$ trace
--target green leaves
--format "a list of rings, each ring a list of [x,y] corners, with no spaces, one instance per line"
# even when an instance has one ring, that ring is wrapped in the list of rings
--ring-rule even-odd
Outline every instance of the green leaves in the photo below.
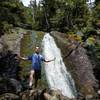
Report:
[[[38,22],[38,27],[42,27],[44,29],[48,26],[52,29],[59,29],[61,32],[62,28],[66,27],[70,30],[74,30],[74,26],[81,27],[79,28],[86,27],[87,23],[87,19],[88,20],[90,15],[88,7],[85,0],[42,0],[40,4],[39,5],[33,4],[36,2],[33,2],[32,7],[33,7],[34,17],[35,23],[34,23],[36,26]]]
[[[32,28],[32,17],[30,13],[29,14],[29,9],[31,8],[27,8],[23,6],[22,2],[21,2],[17,0],[1,0],[0,3],[0,26],[2,26],[2,28],[1,27],[0,31],[4,31],[5,33],[5,26],[7,27],[8,26],[7,30],[8,29],[10,29],[10,24],[15,27],[17,26],[24,27],[24,25],[21,24],[23,24],[27,25],[25,27],[27,28],[27,26],[31,26],[29,27],[28,28]],[[6,31],[8,34],[9,32],[10,31]],[[2,25],[2,23],[6,23],[4,24]]]

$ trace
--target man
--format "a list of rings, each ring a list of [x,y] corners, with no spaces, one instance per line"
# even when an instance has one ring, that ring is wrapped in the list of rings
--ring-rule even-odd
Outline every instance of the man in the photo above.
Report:
[[[22,57],[20,56],[18,57],[24,60],[31,60],[32,61],[32,65],[30,73],[30,79],[29,84],[29,88],[32,88],[33,76],[35,80],[35,87],[37,87],[37,82],[39,78],[40,80],[41,76],[41,61],[48,62],[54,61],[55,59],[55,58],[51,60],[46,60],[40,53],[40,48],[38,47],[35,48],[35,53],[30,56],[25,58],[26,57]]]

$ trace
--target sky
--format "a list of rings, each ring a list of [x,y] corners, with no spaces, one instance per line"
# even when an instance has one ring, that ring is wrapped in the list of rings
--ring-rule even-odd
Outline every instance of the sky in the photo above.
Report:
[[[30,0],[21,0],[25,6],[28,6],[30,2]],[[36,0],[37,1],[37,4],[40,0]],[[96,0],[91,0],[92,2]],[[90,1],[90,0],[89,1]]]
[[[25,6],[28,6],[30,2],[30,0],[21,0]],[[38,2],[41,0],[36,0],[38,4]]]

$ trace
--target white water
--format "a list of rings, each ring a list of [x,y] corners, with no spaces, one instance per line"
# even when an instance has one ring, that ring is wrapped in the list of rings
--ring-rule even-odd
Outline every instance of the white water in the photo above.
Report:
[[[45,57],[45,58],[49,60],[50,59],[54,59],[52,58],[56,57],[55,61],[49,62],[50,63],[45,63],[45,68],[47,80],[51,89],[57,89],[61,91],[63,95],[68,97],[70,98],[74,98],[76,94],[76,91],[73,79],[71,77],[70,73],[68,72],[62,59],[60,50],[57,46],[52,36],[51,37],[48,33],[46,34],[45,35],[43,39],[42,46],[43,44],[43,53]]]

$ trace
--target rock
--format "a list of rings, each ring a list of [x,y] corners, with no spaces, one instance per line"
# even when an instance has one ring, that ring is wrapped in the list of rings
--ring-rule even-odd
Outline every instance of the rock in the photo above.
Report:
[[[100,90],[97,91],[98,95],[100,95]]]
[[[51,96],[50,94],[46,93],[44,93],[44,96],[46,100],[57,100],[60,99],[55,96]]]
[[[25,91],[22,93],[20,95],[21,100],[72,100],[72,99],[70,99],[62,95],[61,92],[56,90],[57,91],[53,90],[50,90],[46,89],[42,90],[42,91],[38,89],[39,90],[33,89],[35,90],[29,90]],[[76,100],[74,98],[73,100]]]
[[[10,81],[9,81],[12,86],[13,87],[14,87],[16,93],[17,93],[21,92],[22,88],[21,84],[20,83],[20,82],[15,79],[12,79],[11,77]]]
[[[16,59],[16,55],[17,56],[15,53],[14,55],[12,51],[8,51],[0,53],[0,77],[4,77],[13,78],[17,79],[18,78],[18,74],[21,69],[20,68],[19,64],[19,60]]]
[[[0,42],[0,52],[4,51],[3,50],[3,46]]]
[[[15,53],[20,53],[20,42],[23,37],[23,34],[21,33],[17,34],[19,33],[15,33],[11,34],[6,34],[1,37],[2,41],[5,41],[1,43],[3,43],[4,46],[5,44],[9,47],[7,49],[14,52]]]
[[[0,78],[0,94],[7,93],[17,93],[21,92],[22,88],[21,84],[15,79],[6,78],[2,78],[1,80]]]
[[[20,99],[23,100],[44,100],[42,99],[41,98],[39,90],[27,90],[23,92],[20,94]]]
[[[62,94],[60,90],[50,90],[50,92],[49,92],[52,97],[53,98],[57,98],[57,99],[61,98],[65,98]],[[68,99],[67,96],[66,98]]]
[[[6,93],[1,95],[0,96],[0,100],[19,100],[19,96],[15,94],[10,93]]]
[[[93,67],[91,61],[88,56],[87,53],[87,52],[80,44],[79,47],[66,58],[64,60],[65,64],[72,75],[72,76],[75,81],[75,83],[78,89],[78,91],[84,95],[86,95],[90,94],[95,95],[96,91],[95,93],[94,87],[96,87],[97,89],[98,85],[98,84],[93,71]],[[51,34],[54,38],[58,46],[61,50],[63,56],[68,55],[71,50],[75,49],[75,46],[76,48],[78,42],[74,40],[73,41],[68,38],[66,34],[61,33],[57,32],[52,32]]]
[[[93,99],[93,95],[86,95],[86,98],[85,96],[86,100],[90,100]]]
[[[2,52],[6,52],[4,51],[8,50],[8,46],[6,41],[4,35],[0,37],[0,53]]]

